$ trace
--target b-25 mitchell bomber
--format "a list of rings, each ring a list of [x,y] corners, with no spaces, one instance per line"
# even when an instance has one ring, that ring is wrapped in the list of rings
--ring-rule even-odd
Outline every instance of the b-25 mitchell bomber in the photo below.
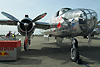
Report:
[[[70,39],[72,44],[71,47],[71,56],[70,56],[72,61],[77,61],[79,58],[78,43],[77,39],[73,37],[80,36],[91,35],[91,34],[97,23],[97,14],[94,10],[88,9],[82,9],[84,8],[76,9],[67,8],[63,8],[58,11],[56,13],[50,20],[48,24],[48,22],[36,22],[39,20],[44,17],[47,13],[44,13],[38,16],[34,19],[33,20],[28,17],[28,15],[25,15],[25,18],[20,21],[18,19],[11,15],[5,12],[1,12],[2,14],[12,20],[0,20],[0,24],[3,25],[14,25],[18,26],[18,32],[23,35],[25,36],[24,44],[24,48],[26,51],[30,48],[27,47],[30,45],[30,41],[31,41],[30,37],[34,32],[35,28],[44,29],[42,32],[44,35],[54,36],[56,39],[58,45],[61,45],[63,38],[68,38]]]

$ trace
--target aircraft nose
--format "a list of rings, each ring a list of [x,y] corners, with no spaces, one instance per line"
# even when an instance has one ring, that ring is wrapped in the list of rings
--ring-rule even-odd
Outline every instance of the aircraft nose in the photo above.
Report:
[[[94,20],[92,19],[79,19],[79,25],[82,31],[85,32],[89,33],[92,32],[95,27],[95,23],[96,24]]]
[[[88,9],[89,10],[85,9],[83,10],[79,10],[81,11],[80,15],[79,20],[80,27],[83,32],[87,32],[88,33],[92,32],[96,25],[97,19],[97,15],[95,11]]]

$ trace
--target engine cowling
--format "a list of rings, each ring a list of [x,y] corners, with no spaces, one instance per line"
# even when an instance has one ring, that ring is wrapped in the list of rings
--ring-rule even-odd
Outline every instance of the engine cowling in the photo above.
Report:
[[[24,19],[20,21],[24,23],[24,24],[20,23],[19,23],[18,27],[18,31],[21,32],[19,33],[25,36],[25,30],[26,32],[25,25],[25,23],[28,24],[27,27],[27,34],[30,35],[33,33],[34,33],[34,28],[35,30],[34,25],[34,23],[31,23],[31,20],[27,19]]]

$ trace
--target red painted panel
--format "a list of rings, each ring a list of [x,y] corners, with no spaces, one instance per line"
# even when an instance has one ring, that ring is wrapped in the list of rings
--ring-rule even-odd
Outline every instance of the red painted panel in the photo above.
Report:
[[[57,26],[57,28],[61,28],[61,23],[59,22]]]
[[[13,48],[17,48],[17,47],[21,46],[21,41],[0,41],[0,49],[2,49],[2,47],[5,47],[5,49],[9,49],[7,47]]]

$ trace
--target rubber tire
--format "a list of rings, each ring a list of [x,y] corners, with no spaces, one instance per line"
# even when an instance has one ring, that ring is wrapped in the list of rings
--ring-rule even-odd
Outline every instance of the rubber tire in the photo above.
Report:
[[[70,48],[72,49],[70,50],[75,52],[75,57],[73,59],[70,55],[70,57],[73,62],[77,62],[75,61],[79,60],[79,53],[77,49],[73,48]]]
[[[58,41],[56,36],[56,42],[57,46],[61,47],[62,45],[63,38],[62,38],[59,40]],[[59,36],[59,38],[60,38],[60,37]]]
[[[91,35],[91,37],[94,37],[94,35]]]
[[[31,41],[29,40],[28,42],[30,46],[31,42]]]
[[[85,38],[87,38],[87,36],[82,36]]]
[[[29,43],[25,45],[25,40],[24,43],[24,50],[27,51],[29,50]]]

